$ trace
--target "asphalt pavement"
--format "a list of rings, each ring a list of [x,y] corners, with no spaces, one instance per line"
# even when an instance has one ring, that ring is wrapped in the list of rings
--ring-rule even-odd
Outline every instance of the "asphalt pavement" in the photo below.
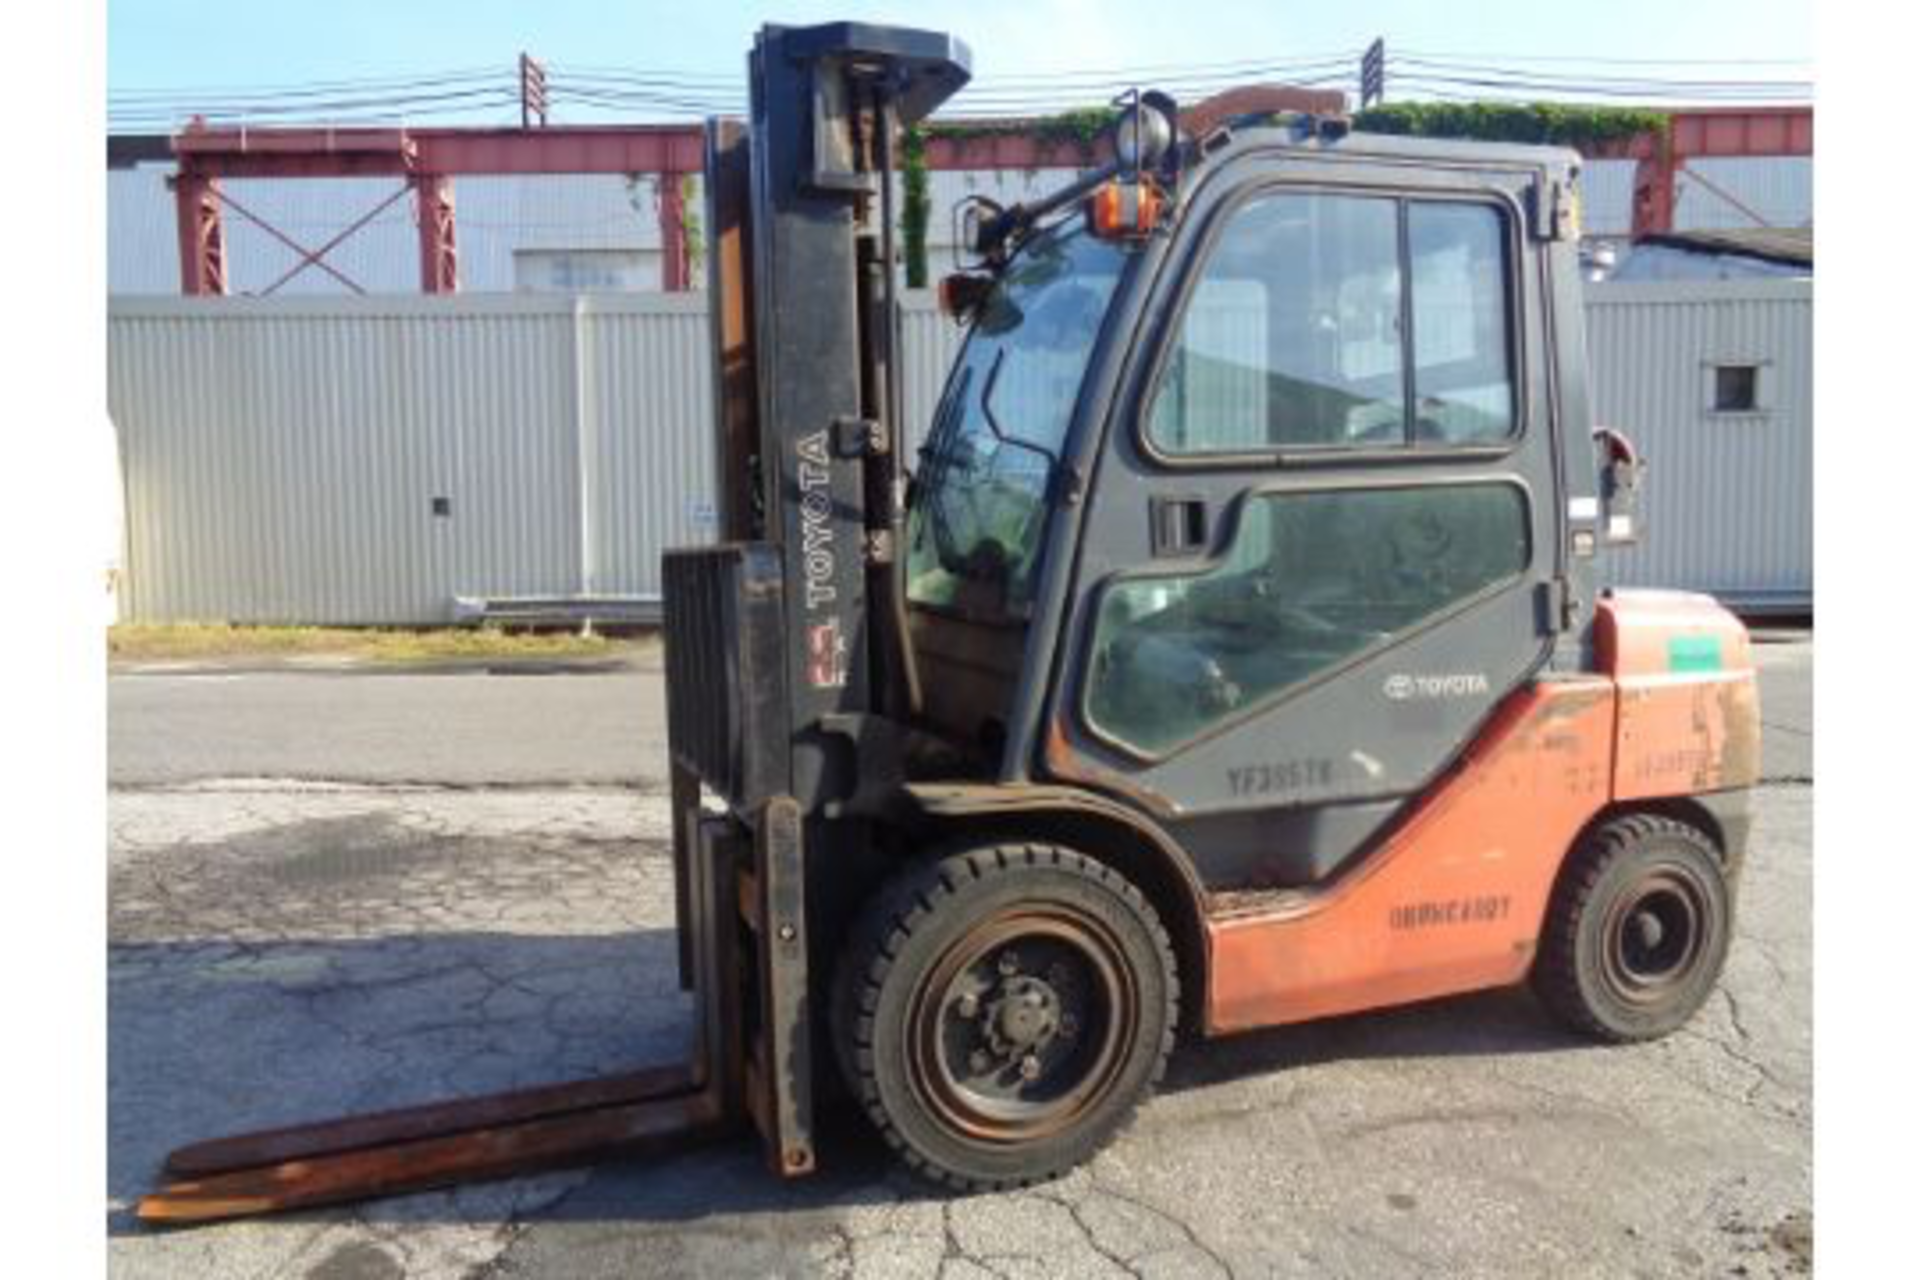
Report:
[[[110,779],[114,786],[152,786],[235,778],[293,778],[351,783],[469,786],[598,785],[664,786],[666,766],[665,687],[657,664],[619,663],[610,665],[503,667],[500,675],[466,668],[421,673],[402,670],[236,671],[214,665],[187,672],[169,666],[119,672],[110,677]],[[1786,640],[1755,646],[1763,670],[1764,768],[1769,777],[1812,777],[1811,644]]]
[[[241,673],[116,675],[110,682],[109,1268],[115,1276],[385,1278],[575,1276],[1759,1276],[1804,1274],[1811,1254],[1812,643],[1761,646],[1766,775],[1729,964],[1721,988],[1690,1027],[1655,1045],[1601,1049],[1560,1031],[1523,991],[1495,992],[1178,1049],[1165,1087],[1124,1136],[1083,1171],[1025,1193],[945,1198],[912,1181],[853,1116],[834,1121],[818,1177],[782,1184],[749,1144],[188,1232],[142,1229],[128,1211],[172,1145],[235,1130],[607,1071],[681,1054],[690,1010],[674,982],[660,675],[636,668],[567,675]]]
[[[421,673],[404,670],[234,671],[214,666],[183,674],[169,669],[115,673],[109,679],[110,776],[113,786],[168,785],[222,778],[277,777],[357,783],[519,787],[535,783],[652,785],[665,777],[666,748],[664,682],[658,667],[618,665],[503,667],[501,675],[465,668]]]

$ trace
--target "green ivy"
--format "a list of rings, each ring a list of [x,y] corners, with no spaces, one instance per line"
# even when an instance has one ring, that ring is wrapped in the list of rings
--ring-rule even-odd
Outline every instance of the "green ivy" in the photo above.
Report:
[[[698,280],[704,264],[705,242],[701,200],[697,199],[696,178],[688,173],[680,179],[680,193],[688,275],[690,280]]]
[[[926,149],[929,138],[940,138],[963,144],[972,140],[1000,137],[1027,137],[1043,145],[1072,146],[1086,163],[1093,160],[1097,144],[1119,112],[1112,107],[1087,107],[1039,118],[1001,121],[934,122],[913,124],[904,131],[901,168],[904,194],[901,222],[907,288],[925,288],[928,280],[927,231],[931,205]]]
[[[936,122],[927,126],[928,135],[963,143],[970,140],[1000,137],[1029,137],[1040,143],[1074,147],[1086,161],[1092,159],[1096,145],[1119,114],[1118,109],[1110,106],[1094,106],[1073,109],[1053,115],[1028,119]]]
[[[901,167],[904,191],[901,223],[907,287],[917,289],[928,287],[927,235],[931,204],[926,151],[926,130],[921,124],[915,124],[906,128],[903,142]]]
[[[1374,133],[1567,146],[1582,149],[1621,142],[1643,133],[1666,134],[1671,126],[1667,113],[1644,108],[1602,107],[1548,103],[1519,104],[1499,102],[1445,103],[1387,103],[1356,113],[1351,121],[1356,130]],[[960,142],[1001,137],[1028,137],[1043,145],[1073,147],[1085,163],[1093,161],[1096,146],[1120,112],[1112,106],[1091,106],[1033,119],[931,122],[913,125],[905,131],[902,168],[905,197],[901,218],[907,286],[924,289],[928,276],[926,241],[930,204],[926,146],[930,137]]]
[[[1665,133],[1670,121],[1666,113],[1642,108],[1597,107],[1548,103],[1521,104],[1489,102],[1452,103],[1424,102],[1384,104],[1359,112],[1353,116],[1353,129],[1372,133],[1570,146],[1578,149],[1622,141],[1643,133]]]

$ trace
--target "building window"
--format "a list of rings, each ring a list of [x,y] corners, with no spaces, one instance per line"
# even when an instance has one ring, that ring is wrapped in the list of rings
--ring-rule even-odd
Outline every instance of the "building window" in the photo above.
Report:
[[[1713,366],[1712,393],[1712,410],[1718,413],[1752,413],[1760,410],[1759,384],[1760,380],[1760,367],[1752,364],[1728,364]]]

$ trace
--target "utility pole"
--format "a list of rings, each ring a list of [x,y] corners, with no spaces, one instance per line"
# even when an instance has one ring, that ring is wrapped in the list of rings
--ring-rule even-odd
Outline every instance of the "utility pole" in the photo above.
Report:
[[[1360,72],[1361,110],[1384,100],[1386,60],[1384,38],[1376,38],[1368,47],[1362,56]]]
[[[519,57],[519,74],[522,128],[531,128],[536,117],[541,128],[548,124],[548,99],[545,65],[523,51]]]

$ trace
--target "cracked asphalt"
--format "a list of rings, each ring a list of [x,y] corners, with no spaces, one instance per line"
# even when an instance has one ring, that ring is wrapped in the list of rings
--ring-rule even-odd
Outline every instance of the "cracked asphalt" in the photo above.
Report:
[[[1121,1139],[1083,1171],[1029,1192],[945,1199],[906,1177],[851,1114],[834,1124],[817,1178],[782,1185],[744,1143],[270,1220],[179,1231],[141,1228],[128,1212],[171,1146],[226,1132],[620,1069],[682,1054],[691,1008],[676,987],[665,805],[658,784],[659,674],[642,669],[565,676],[117,675],[110,683],[109,1271],[123,1277],[274,1277],[999,1276],[1786,1276],[1806,1273],[1811,1254],[1812,643],[1762,645],[1767,774],[1725,982],[1693,1026],[1656,1045],[1600,1049],[1562,1034],[1523,991],[1497,992],[1179,1049],[1162,1092]]]

